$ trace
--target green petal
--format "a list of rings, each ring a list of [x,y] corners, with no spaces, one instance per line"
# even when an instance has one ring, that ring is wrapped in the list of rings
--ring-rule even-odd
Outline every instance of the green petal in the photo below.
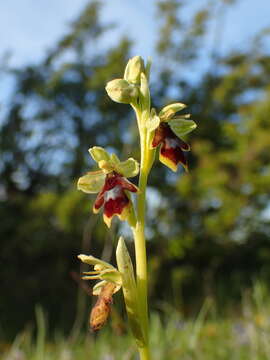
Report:
[[[78,190],[81,190],[86,193],[95,193],[99,192],[102,188],[104,184],[105,178],[106,175],[101,171],[96,171],[94,172],[90,172],[83,176],[79,178],[77,185]]]
[[[88,150],[93,159],[98,163],[98,162],[103,160],[108,161],[110,160],[110,156],[107,151],[103,148],[102,147],[94,146]]]
[[[195,122],[193,120],[189,120],[181,118],[176,118],[169,121],[169,125],[172,130],[177,136],[181,138],[183,136],[189,133],[194,130],[197,126]]]
[[[131,158],[128,159],[128,160],[118,163],[120,164],[115,164],[115,171],[119,173],[125,177],[127,177],[127,178],[136,176],[139,172],[139,164],[135,159]]]
[[[174,114],[180,111],[186,107],[186,105],[182,103],[174,103],[166,106],[160,111],[159,116],[163,120],[165,121],[168,120],[174,116]]]

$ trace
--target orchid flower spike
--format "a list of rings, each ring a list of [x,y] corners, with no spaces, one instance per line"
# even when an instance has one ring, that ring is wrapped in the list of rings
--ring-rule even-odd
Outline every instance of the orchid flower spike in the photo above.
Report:
[[[155,148],[160,145],[159,159],[163,164],[167,166],[172,170],[176,172],[179,164],[180,162],[187,171],[188,167],[185,152],[190,150],[190,146],[181,138],[193,130],[197,127],[197,126],[193,120],[190,120],[190,114],[175,116],[176,112],[180,111],[186,107],[186,105],[181,103],[173,103],[163,108],[157,116],[155,109],[152,109],[151,116],[146,125],[152,135],[150,144],[151,148]]]
[[[107,226],[110,227],[112,219],[116,214],[122,221],[126,220],[131,222],[134,214],[133,206],[128,192],[136,193],[138,189],[136,186],[127,180],[128,177],[133,177],[137,175],[139,171],[139,165],[137,161],[132,158],[122,162],[118,158],[115,154],[109,154],[106,150],[101,147],[94,147],[89,149],[90,154],[97,163],[101,170],[97,171],[89,172],[85,175],[79,178],[77,186],[79,190],[81,190],[86,193],[98,193],[97,197],[94,203],[93,210],[94,213],[98,213],[101,207],[103,206],[103,219]]]

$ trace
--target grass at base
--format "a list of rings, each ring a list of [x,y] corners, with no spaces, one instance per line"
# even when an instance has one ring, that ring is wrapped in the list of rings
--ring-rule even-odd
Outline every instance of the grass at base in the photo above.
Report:
[[[263,360],[270,360],[270,301],[265,289],[260,283],[254,286],[252,299],[244,300],[240,314],[225,318],[218,318],[211,312],[213,303],[207,299],[196,319],[184,319],[177,311],[169,311],[164,323],[157,313],[152,313],[150,323],[150,341],[153,360]],[[136,347],[132,338],[129,334],[118,332],[107,326],[96,335],[90,333],[81,335],[75,340],[66,339],[58,334],[53,341],[47,342],[46,328],[43,313],[39,308],[37,314],[37,326],[38,330],[37,337],[33,337],[30,331],[26,331],[18,335],[12,344],[2,344],[0,350],[1,360],[110,360],[138,360]]]

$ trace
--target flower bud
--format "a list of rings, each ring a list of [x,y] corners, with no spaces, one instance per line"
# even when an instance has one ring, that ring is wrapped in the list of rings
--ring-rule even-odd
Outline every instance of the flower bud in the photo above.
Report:
[[[106,90],[110,98],[115,102],[128,104],[130,103],[138,96],[139,92],[138,88],[134,85],[123,79],[116,79],[107,83],[106,88]]]
[[[140,83],[140,74],[145,71],[144,64],[144,63],[141,57],[139,56],[135,56],[129,60],[125,69],[124,78],[127,81],[131,83],[138,84]]]

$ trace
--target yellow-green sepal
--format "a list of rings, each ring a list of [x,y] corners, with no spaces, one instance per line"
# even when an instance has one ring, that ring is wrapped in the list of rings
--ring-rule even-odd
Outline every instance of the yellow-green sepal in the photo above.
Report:
[[[77,257],[84,263],[94,266],[95,270],[102,271],[100,270],[107,269],[112,269],[116,270],[112,265],[91,255],[87,255],[81,254]]]
[[[172,118],[175,114],[176,113],[180,111],[186,107],[186,105],[182,103],[174,103],[166,106],[159,112],[159,116],[163,121],[167,121]]]
[[[115,171],[120,174],[127,178],[136,176],[139,172],[139,164],[135,159],[131,158],[130,158],[125,161],[121,162],[120,162],[114,165]]]
[[[77,188],[82,191],[86,193],[92,194],[93,193],[98,193],[102,188],[105,182],[105,176],[106,176],[102,170],[99,171],[89,172],[85,175],[79,178],[77,184]]]
[[[113,153],[109,156],[111,157],[111,162],[114,164],[119,164],[120,162],[120,161],[117,155]]]
[[[126,308],[131,329],[136,340],[139,346],[145,343],[142,329],[141,328],[139,320],[137,288],[134,273],[133,266],[127,249],[123,237],[120,237],[118,243],[116,251],[116,258],[119,271],[122,277],[122,286]]]
[[[110,161],[110,156],[108,152],[103,148],[102,147],[94,146],[88,150],[93,159],[98,163],[101,161]]]
[[[168,123],[173,132],[180,138],[186,135],[195,129],[196,129],[197,125],[196,124],[193,120],[190,120],[182,118],[175,118],[171,120]]]

